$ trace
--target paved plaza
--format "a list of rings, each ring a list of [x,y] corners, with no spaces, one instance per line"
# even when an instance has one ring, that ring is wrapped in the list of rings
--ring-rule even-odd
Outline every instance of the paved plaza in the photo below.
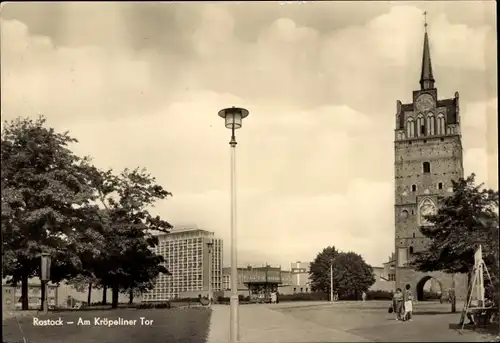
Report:
[[[333,304],[304,302],[300,303],[282,303],[275,305],[240,305],[240,338],[241,342],[359,342],[416,342],[470,342],[493,341],[491,336],[467,330],[462,331],[455,329],[461,313],[449,314],[450,305],[427,302],[415,304],[414,320],[410,322],[404,322],[396,321],[394,315],[388,313],[389,301],[368,301],[366,302],[338,302]],[[229,306],[218,305],[213,307],[210,329],[208,343],[223,343],[229,340]]]

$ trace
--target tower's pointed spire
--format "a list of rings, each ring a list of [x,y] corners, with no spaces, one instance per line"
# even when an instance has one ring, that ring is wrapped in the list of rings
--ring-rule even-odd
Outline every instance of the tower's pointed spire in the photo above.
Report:
[[[421,71],[420,84],[422,90],[426,89],[430,89],[434,88],[434,83],[435,81],[433,75],[431,59],[430,52],[428,35],[427,30],[427,11],[424,12],[425,19],[425,23],[424,25],[425,29],[423,49],[422,66]]]

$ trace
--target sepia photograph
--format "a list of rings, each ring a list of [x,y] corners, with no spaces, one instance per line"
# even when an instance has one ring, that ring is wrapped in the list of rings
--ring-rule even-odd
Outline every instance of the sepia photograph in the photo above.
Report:
[[[2,2],[0,9],[2,264],[2,343],[148,343],[455,342],[491,342],[500,340],[499,306],[500,302],[498,156],[498,45],[495,1],[352,1],[134,2]]]

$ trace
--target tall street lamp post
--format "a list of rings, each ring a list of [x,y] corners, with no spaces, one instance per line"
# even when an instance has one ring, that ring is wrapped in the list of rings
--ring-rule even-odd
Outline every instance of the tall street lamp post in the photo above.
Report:
[[[40,276],[41,284],[42,306],[42,310],[44,314],[48,314],[48,300],[47,302],[48,294],[48,282],[50,279],[50,269],[51,261],[49,253],[45,252],[41,254],[41,271]]]
[[[212,260],[213,246],[213,241],[209,241],[208,243],[207,241],[208,255],[208,294],[209,304],[211,305],[213,301],[212,280],[212,264],[213,258]]]
[[[219,111],[218,115],[225,119],[225,127],[231,130],[231,139],[229,143],[231,154],[230,172],[231,186],[231,226],[231,274],[230,278],[231,282],[230,313],[230,340],[234,343],[239,341],[239,320],[238,316],[237,265],[237,259],[236,210],[236,159],[235,152],[237,143],[235,137],[235,130],[241,128],[242,124],[242,119],[249,115],[249,111],[243,108],[231,107]]]
[[[333,303],[334,299],[333,282],[333,261],[331,261],[330,264],[330,302]]]

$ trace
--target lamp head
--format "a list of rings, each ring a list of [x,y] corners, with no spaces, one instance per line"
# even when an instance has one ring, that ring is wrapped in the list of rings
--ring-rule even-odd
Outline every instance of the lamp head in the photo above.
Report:
[[[242,124],[242,119],[248,116],[249,115],[249,111],[243,108],[233,107],[229,108],[227,108],[220,111],[219,111],[218,115],[223,118],[225,119],[225,124],[226,128],[231,129],[237,129],[241,128]]]

